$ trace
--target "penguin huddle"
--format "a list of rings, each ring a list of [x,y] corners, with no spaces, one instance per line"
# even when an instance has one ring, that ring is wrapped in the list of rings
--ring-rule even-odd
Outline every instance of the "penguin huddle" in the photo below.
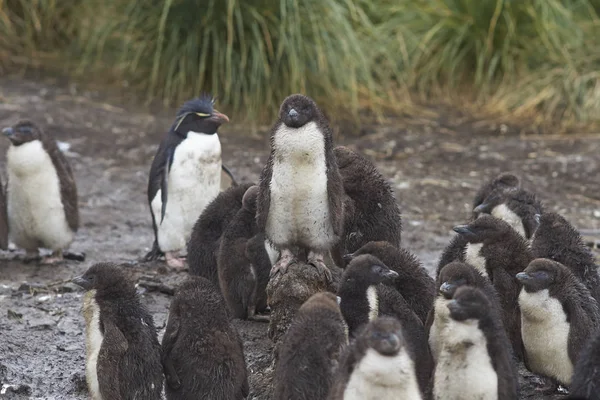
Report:
[[[600,339],[600,278],[595,260],[576,229],[560,215],[547,211],[533,193],[523,189],[517,176],[506,173],[483,185],[474,198],[472,219],[453,228],[456,234],[442,252],[434,277],[429,274],[417,257],[401,245],[401,214],[391,186],[370,160],[346,147],[335,147],[328,119],[311,98],[297,94],[285,98],[270,133],[270,153],[258,182],[238,183],[222,164],[217,128],[229,118],[215,110],[212,97],[204,96],[184,104],[152,162],[148,190],[155,240],[147,260],[164,256],[168,265],[178,270],[185,264],[179,251],[186,248],[190,275],[175,291],[161,343],[152,317],[123,268],[111,263],[97,263],[72,281],[85,288],[83,312],[86,326],[86,380],[91,399],[162,399],[206,399],[223,400],[248,398],[250,391],[243,341],[231,320],[239,319],[273,323],[269,315],[275,306],[268,287],[299,268],[314,272],[329,290],[302,288],[305,301],[291,308],[294,314],[282,335],[274,336],[272,399],[277,400],[381,400],[394,399],[434,400],[513,400],[519,398],[518,363],[544,379],[543,393],[555,392],[559,385],[569,390],[572,399],[598,399]],[[224,173],[230,177],[232,185],[224,189],[220,178]]]

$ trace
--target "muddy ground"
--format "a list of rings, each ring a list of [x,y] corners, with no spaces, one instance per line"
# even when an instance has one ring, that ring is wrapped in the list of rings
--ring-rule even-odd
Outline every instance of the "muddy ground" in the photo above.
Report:
[[[147,174],[159,140],[171,123],[172,111],[157,116],[110,104],[97,93],[78,92],[76,87],[4,78],[0,82],[0,126],[5,126],[24,116],[37,121],[58,139],[71,145],[68,155],[77,180],[82,225],[70,250],[85,252],[87,259],[83,263],[69,262],[55,266],[24,264],[18,260],[22,252],[2,252],[0,262],[0,382],[3,388],[0,398],[87,399],[84,372],[84,326],[80,310],[83,294],[67,282],[95,262],[109,260],[123,263],[134,276],[145,281],[155,280],[173,286],[185,278],[186,272],[169,273],[161,262],[145,264],[137,262],[148,250],[152,240],[151,220],[146,201]],[[482,181],[502,171],[514,171],[522,177],[524,186],[538,193],[549,209],[562,213],[579,228],[591,232],[600,230],[600,135],[527,136],[510,126],[471,119],[456,112],[437,108],[438,118],[394,120],[364,129],[359,137],[337,137],[335,142],[359,149],[375,160],[383,173],[392,181],[403,212],[403,245],[417,254],[428,269],[432,270],[440,253],[452,235],[451,227],[468,219],[472,196]],[[241,182],[256,180],[267,155],[268,143],[266,133],[250,135],[240,126],[229,124],[220,129],[224,160]],[[244,341],[252,389],[250,398],[263,399],[257,379],[267,367],[272,346],[266,334],[267,324],[235,321]],[[144,301],[150,309],[162,336],[170,299],[168,295],[140,287]],[[0,138],[0,163],[4,182],[5,152],[9,141]],[[522,398],[543,398],[533,395],[533,388],[525,378]]]

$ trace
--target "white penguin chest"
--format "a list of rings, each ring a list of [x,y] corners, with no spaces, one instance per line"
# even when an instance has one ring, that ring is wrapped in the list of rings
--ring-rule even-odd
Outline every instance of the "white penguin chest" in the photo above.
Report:
[[[521,328],[523,341],[529,365],[533,371],[555,378],[565,385],[569,385],[573,372],[573,365],[568,352],[568,344],[570,327],[561,304],[557,299],[550,296],[547,289],[533,293],[529,293],[522,289],[518,299],[521,311]]]
[[[465,256],[465,261],[469,264],[476,268],[481,275],[488,277],[488,274],[486,268],[486,259],[480,253],[484,243],[467,243],[466,247]]]
[[[504,204],[500,204],[492,209],[491,215],[495,217],[503,220],[513,227],[522,237],[525,237],[525,229],[521,218],[514,212],[508,207]]]
[[[436,400],[498,400],[498,380],[496,372],[493,367],[487,348],[487,341],[484,334],[478,327],[478,320],[469,320],[458,322],[450,319],[442,335],[442,346],[435,369],[434,380],[434,396]]]
[[[156,194],[151,204],[158,228],[158,241],[162,251],[172,251],[184,248],[197,219],[205,208],[220,192],[221,178],[221,147],[218,134],[207,135],[202,133],[188,132],[187,138],[176,147],[168,178],[168,189],[167,204],[163,221],[160,223],[162,202],[160,189]]]
[[[413,362],[403,348],[396,356],[384,356],[372,349],[368,349],[363,357],[355,367],[350,377],[344,392],[344,400],[395,400],[400,399],[421,400],[422,398],[418,385]]]
[[[7,206],[10,235],[17,246],[32,250],[42,246],[55,250],[65,247],[73,240],[74,235],[67,222],[60,192],[60,180],[50,157],[39,140],[35,140],[18,146],[10,146],[7,153],[8,182],[7,187]]]
[[[100,390],[97,369],[98,358],[103,342],[103,335],[100,329],[100,309],[94,298],[95,292],[91,291],[85,294],[84,307],[84,314],[86,321],[86,351],[87,355],[86,360],[86,380],[90,394],[93,400],[102,400],[102,396]]]
[[[324,136],[315,123],[311,122],[300,128],[294,129],[282,125],[274,136],[274,151],[270,189],[270,203],[267,220],[266,233],[270,240],[277,246],[295,243],[317,248],[329,248],[334,239],[333,229],[331,225],[327,185],[327,173]]]
[[[437,296],[434,305],[434,317],[433,322],[430,328],[428,341],[430,346],[431,352],[434,362],[437,362],[442,345],[442,334],[450,318],[450,314],[447,305],[450,302],[443,297]]]

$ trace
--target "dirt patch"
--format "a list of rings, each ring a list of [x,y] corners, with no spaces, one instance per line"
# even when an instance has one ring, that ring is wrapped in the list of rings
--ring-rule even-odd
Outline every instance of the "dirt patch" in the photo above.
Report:
[[[88,258],[84,263],[68,262],[58,266],[41,266],[19,262],[15,251],[0,254],[0,383],[14,385],[10,390],[21,393],[4,394],[5,398],[85,399],[83,318],[80,314],[82,294],[66,281],[96,262],[108,260],[122,263],[141,283],[139,288],[163,335],[170,296],[160,291],[159,283],[172,287],[185,278],[186,273],[168,273],[161,263],[140,264],[136,261],[147,252],[152,242],[151,220],[146,200],[147,173],[158,142],[171,123],[169,116],[154,116],[104,103],[96,93],[83,93],[42,83],[5,79],[0,81],[0,127],[26,117],[36,120],[59,140],[70,143],[69,157],[78,183],[82,225],[71,250],[85,252]],[[432,270],[440,253],[451,236],[451,227],[465,221],[470,214],[471,199],[482,181],[506,169],[522,176],[524,186],[538,193],[548,208],[563,214],[579,228],[597,232],[600,228],[600,136],[524,136],[514,129],[442,113],[439,119],[416,121],[391,121],[385,125],[365,128],[359,138],[337,138],[337,142],[360,150],[375,160],[383,173],[392,181],[403,212],[403,245],[412,251]],[[224,161],[241,182],[256,181],[267,156],[268,142],[266,135],[250,136],[242,127],[231,124],[220,129]],[[244,341],[252,389],[251,398],[266,399],[268,375],[273,345],[267,336],[268,323],[235,321]],[[524,387],[522,398],[532,398],[531,376],[523,371]],[[3,180],[7,141],[0,140],[0,161]]]

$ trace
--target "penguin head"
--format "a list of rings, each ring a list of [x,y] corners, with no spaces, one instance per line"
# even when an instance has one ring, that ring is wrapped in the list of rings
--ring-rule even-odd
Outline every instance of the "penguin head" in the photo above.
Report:
[[[135,288],[126,277],[122,270],[115,263],[98,263],[93,265],[83,274],[72,279],[72,282],[82,287],[85,291],[96,290],[98,293],[125,289],[135,293]]]
[[[489,300],[483,292],[475,287],[467,286],[462,286],[456,290],[452,300],[447,305],[450,312],[450,317],[457,321],[464,321],[470,319],[478,320],[485,317],[489,312],[491,304]]]
[[[563,281],[569,271],[565,266],[558,262],[548,259],[539,258],[532,261],[523,272],[516,274],[516,279],[522,284],[525,291],[529,293],[536,292],[546,289],[550,289],[554,284],[556,282]]]
[[[340,312],[340,309],[338,301],[338,297],[334,294],[330,292],[325,291],[313,294],[309,299],[304,302],[300,308],[300,310],[304,310],[316,308],[325,308],[336,311]]]
[[[489,215],[483,215],[466,225],[459,225],[454,227],[453,230],[465,238],[470,243],[477,243],[492,242],[498,240],[508,233],[515,230],[510,225],[502,220]]]
[[[402,325],[396,318],[390,317],[378,317],[366,325],[364,329],[356,340],[364,342],[365,347],[373,349],[383,356],[393,356],[399,353],[404,344],[404,340],[402,330]]]
[[[312,121],[314,121],[320,117],[320,111],[314,101],[309,97],[299,94],[295,94],[287,97],[283,102],[280,108],[279,114],[279,118],[287,127],[294,128],[299,128]]]
[[[366,254],[358,256],[351,261],[346,270],[342,279],[343,281],[347,281],[351,279],[359,280],[364,283],[370,286],[389,281],[395,279],[399,276],[397,272],[391,270],[375,256]]]
[[[471,286],[475,285],[481,275],[475,268],[468,264],[459,261],[455,261],[444,266],[440,271],[438,281],[440,284],[438,289],[440,294],[446,299],[451,300],[458,288],[467,285]]]
[[[370,241],[354,252],[343,255],[343,259],[346,264],[350,263],[353,259],[360,255],[367,254],[378,255],[384,253],[388,251],[397,251],[397,249],[390,243],[386,241]]]
[[[172,128],[172,131],[182,137],[186,137],[188,132],[204,133],[210,135],[217,133],[218,127],[224,123],[229,122],[229,118],[225,115],[214,109],[214,105],[215,99],[211,96],[206,94],[196,98],[192,99],[184,103],[178,111],[175,121]]]
[[[258,185],[253,185],[248,188],[244,194],[242,200],[242,207],[247,210],[256,212],[257,204],[257,200],[259,189]]]
[[[4,128],[2,132],[11,142],[13,146],[18,146],[31,141],[40,140],[42,136],[42,132],[32,121],[24,120],[19,122],[11,127]]]
[[[502,173],[495,178],[482,186],[478,192],[475,198],[475,202],[474,207],[476,208],[483,203],[486,197],[493,192],[498,190],[499,191],[505,190],[511,188],[520,187],[520,181],[518,177],[512,174],[508,173]],[[477,218],[480,212],[473,210],[473,217]]]

